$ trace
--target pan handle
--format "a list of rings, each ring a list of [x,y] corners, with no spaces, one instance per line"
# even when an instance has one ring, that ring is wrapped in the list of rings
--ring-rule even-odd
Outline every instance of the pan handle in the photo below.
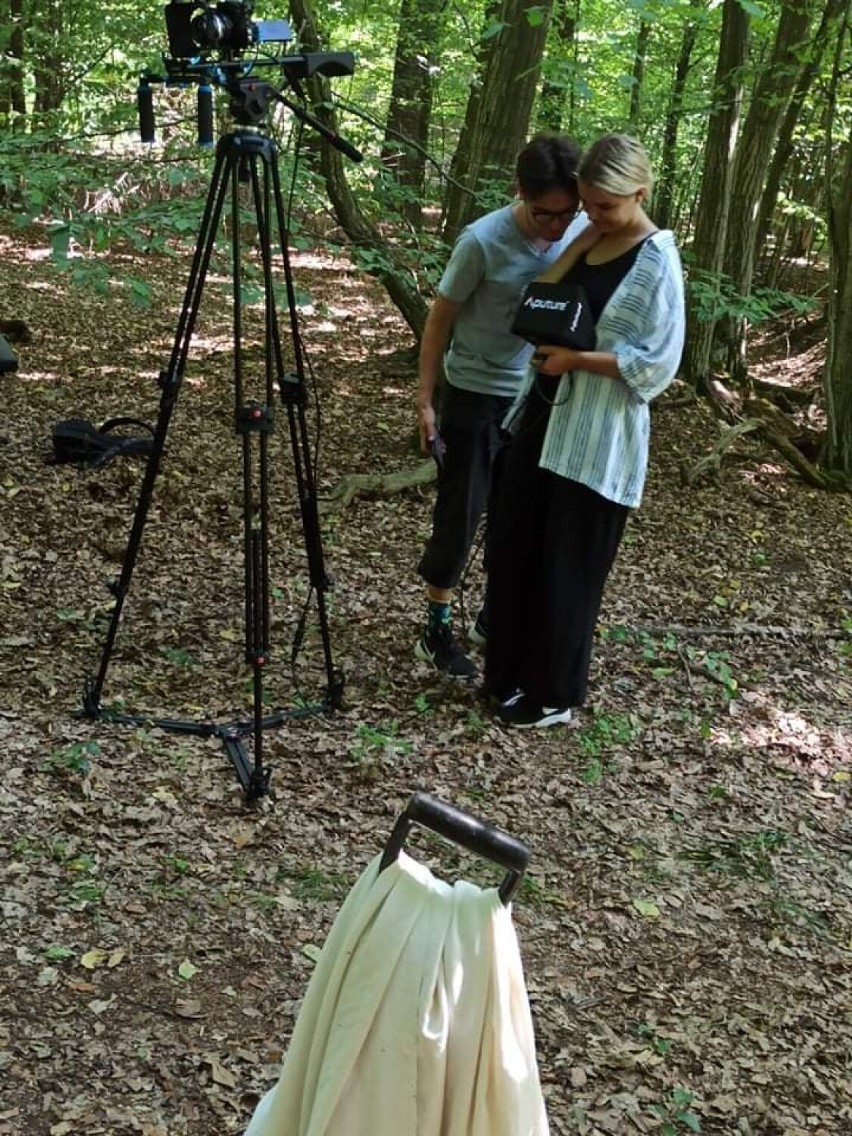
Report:
[[[504,906],[510,902],[525,872],[531,853],[529,847],[514,837],[431,795],[418,791],[412,795],[406,808],[397,821],[386,844],[380,866],[380,872],[396,861],[405,844],[412,824],[416,823],[435,832],[450,841],[507,869],[507,874],[498,890]]]

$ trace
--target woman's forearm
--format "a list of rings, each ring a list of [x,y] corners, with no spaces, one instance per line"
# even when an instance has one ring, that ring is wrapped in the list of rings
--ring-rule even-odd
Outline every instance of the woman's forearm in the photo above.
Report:
[[[541,372],[548,375],[558,375],[568,371],[579,370],[587,371],[612,379],[622,379],[615,353],[600,351],[582,351],[550,345],[539,345],[531,362]]]

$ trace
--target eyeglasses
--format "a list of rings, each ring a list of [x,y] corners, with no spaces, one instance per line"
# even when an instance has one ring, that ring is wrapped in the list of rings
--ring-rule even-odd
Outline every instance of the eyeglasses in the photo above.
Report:
[[[579,212],[579,207],[575,207],[570,209],[559,211],[555,211],[527,205],[530,215],[536,223],[560,222],[564,221],[569,222],[575,218]]]

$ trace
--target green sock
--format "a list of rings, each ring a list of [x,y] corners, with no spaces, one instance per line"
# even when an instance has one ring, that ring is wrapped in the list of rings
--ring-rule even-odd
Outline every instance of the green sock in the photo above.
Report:
[[[443,625],[449,625],[451,622],[451,606],[450,602],[430,600],[428,601],[427,630],[434,630]]]

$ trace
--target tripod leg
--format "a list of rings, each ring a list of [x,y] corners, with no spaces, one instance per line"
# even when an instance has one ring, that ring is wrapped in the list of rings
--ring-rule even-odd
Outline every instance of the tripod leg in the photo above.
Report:
[[[227,136],[218,144],[214,168],[168,367],[160,376],[161,394],[158,416],[151,451],[148,458],[120,575],[112,587],[115,601],[96,677],[87,681],[84,693],[83,710],[87,716],[100,718],[102,694],[126,597],[136,563],[153,494],[154,484],[159,473],[169,425],[179,393],[191,340],[228,185],[232,161]]]
[[[269,347],[274,350],[274,362],[281,400],[287,411],[300,510],[311,584],[315,590],[320,631],[327,681],[327,701],[332,708],[340,708],[343,695],[343,677],[334,665],[329,629],[326,598],[331,582],[325,568],[315,478],[305,411],[306,401],[305,367],[283,201],[277,164],[273,159],[268,165],[282,258],[295,366],[292,374],[286,375],[277,324],[269,338]]]
[[[264,138],[247,139],[239,176],[249,184],[264,267],[265,325],[265,356],[263,400],[246,401],[244,397],[241,340],[242,262],[239,246],[239,211],[236,194],[234,198],[234,234],[233,286],[234,296],[236,430],[242,436],[244,549],[245,559],[245,657],[252,670],[253,706],[253,765],[242,755],[244,774],[248,776],[247,793],[251,800],[267,792],[269,774],[263,764],[263,731],[264,725],[263,672],[269,660],[270,623],[269,520],[269,459],[268,438],[274,427],[269,343],[271,322],[275,319],[274,295],[269,267],[269,183],[266,160],[269,144]],[[265,172],[262,181],[258,172],[259,162]]]
[[[334,670],[324,596],[329,584],[324,567],[315,484],[306,424],[304,371],[292,274],[289,260],[275,144],[265,136],[240,132],[222,137],[217,147],[214,169],[168,367],[159,376],[162,393],[151,453],[145,471],[120,576],[113,587],[115,602],[97,675],[86,683],[83,710],[88,716],[135,724],[150,721],[152,717],[104,712],[100,703],[125,599],[128,593],[163,456],[169,424],[176,405],[226,194],[231,193],[233,232],[233,340],[236,433],[242,437],[244,497],[244,529],[246,658],[253,672],[253,722],[238,721],[224,727],[213,722],[194,723],[154,718],[155,724],[171,731],[221,737],[249,801],[268,792],[269,771],[263,765],[262,728],[282,722],[289,714],[263,716],[263,670],[269,657],[270,621],[269,522],[269,465],[268,434],[273,430],[275,387],[287,409],[311,585],[316,592],[328,684],[326,707],[341,705],[343,678]],[[243,395],[242,280],[240,182],[250,184],[262,254],[265,304],[264,390],[262,399],[248,402]],[[271,229],[274,218],[279,230],[296,363],[296,374],[285,377],[273,282]],[[241,741],[250,731],[253,735],[253,766],[249,761]],[[313,712],[320,707],[304,707],[297,713]]]

